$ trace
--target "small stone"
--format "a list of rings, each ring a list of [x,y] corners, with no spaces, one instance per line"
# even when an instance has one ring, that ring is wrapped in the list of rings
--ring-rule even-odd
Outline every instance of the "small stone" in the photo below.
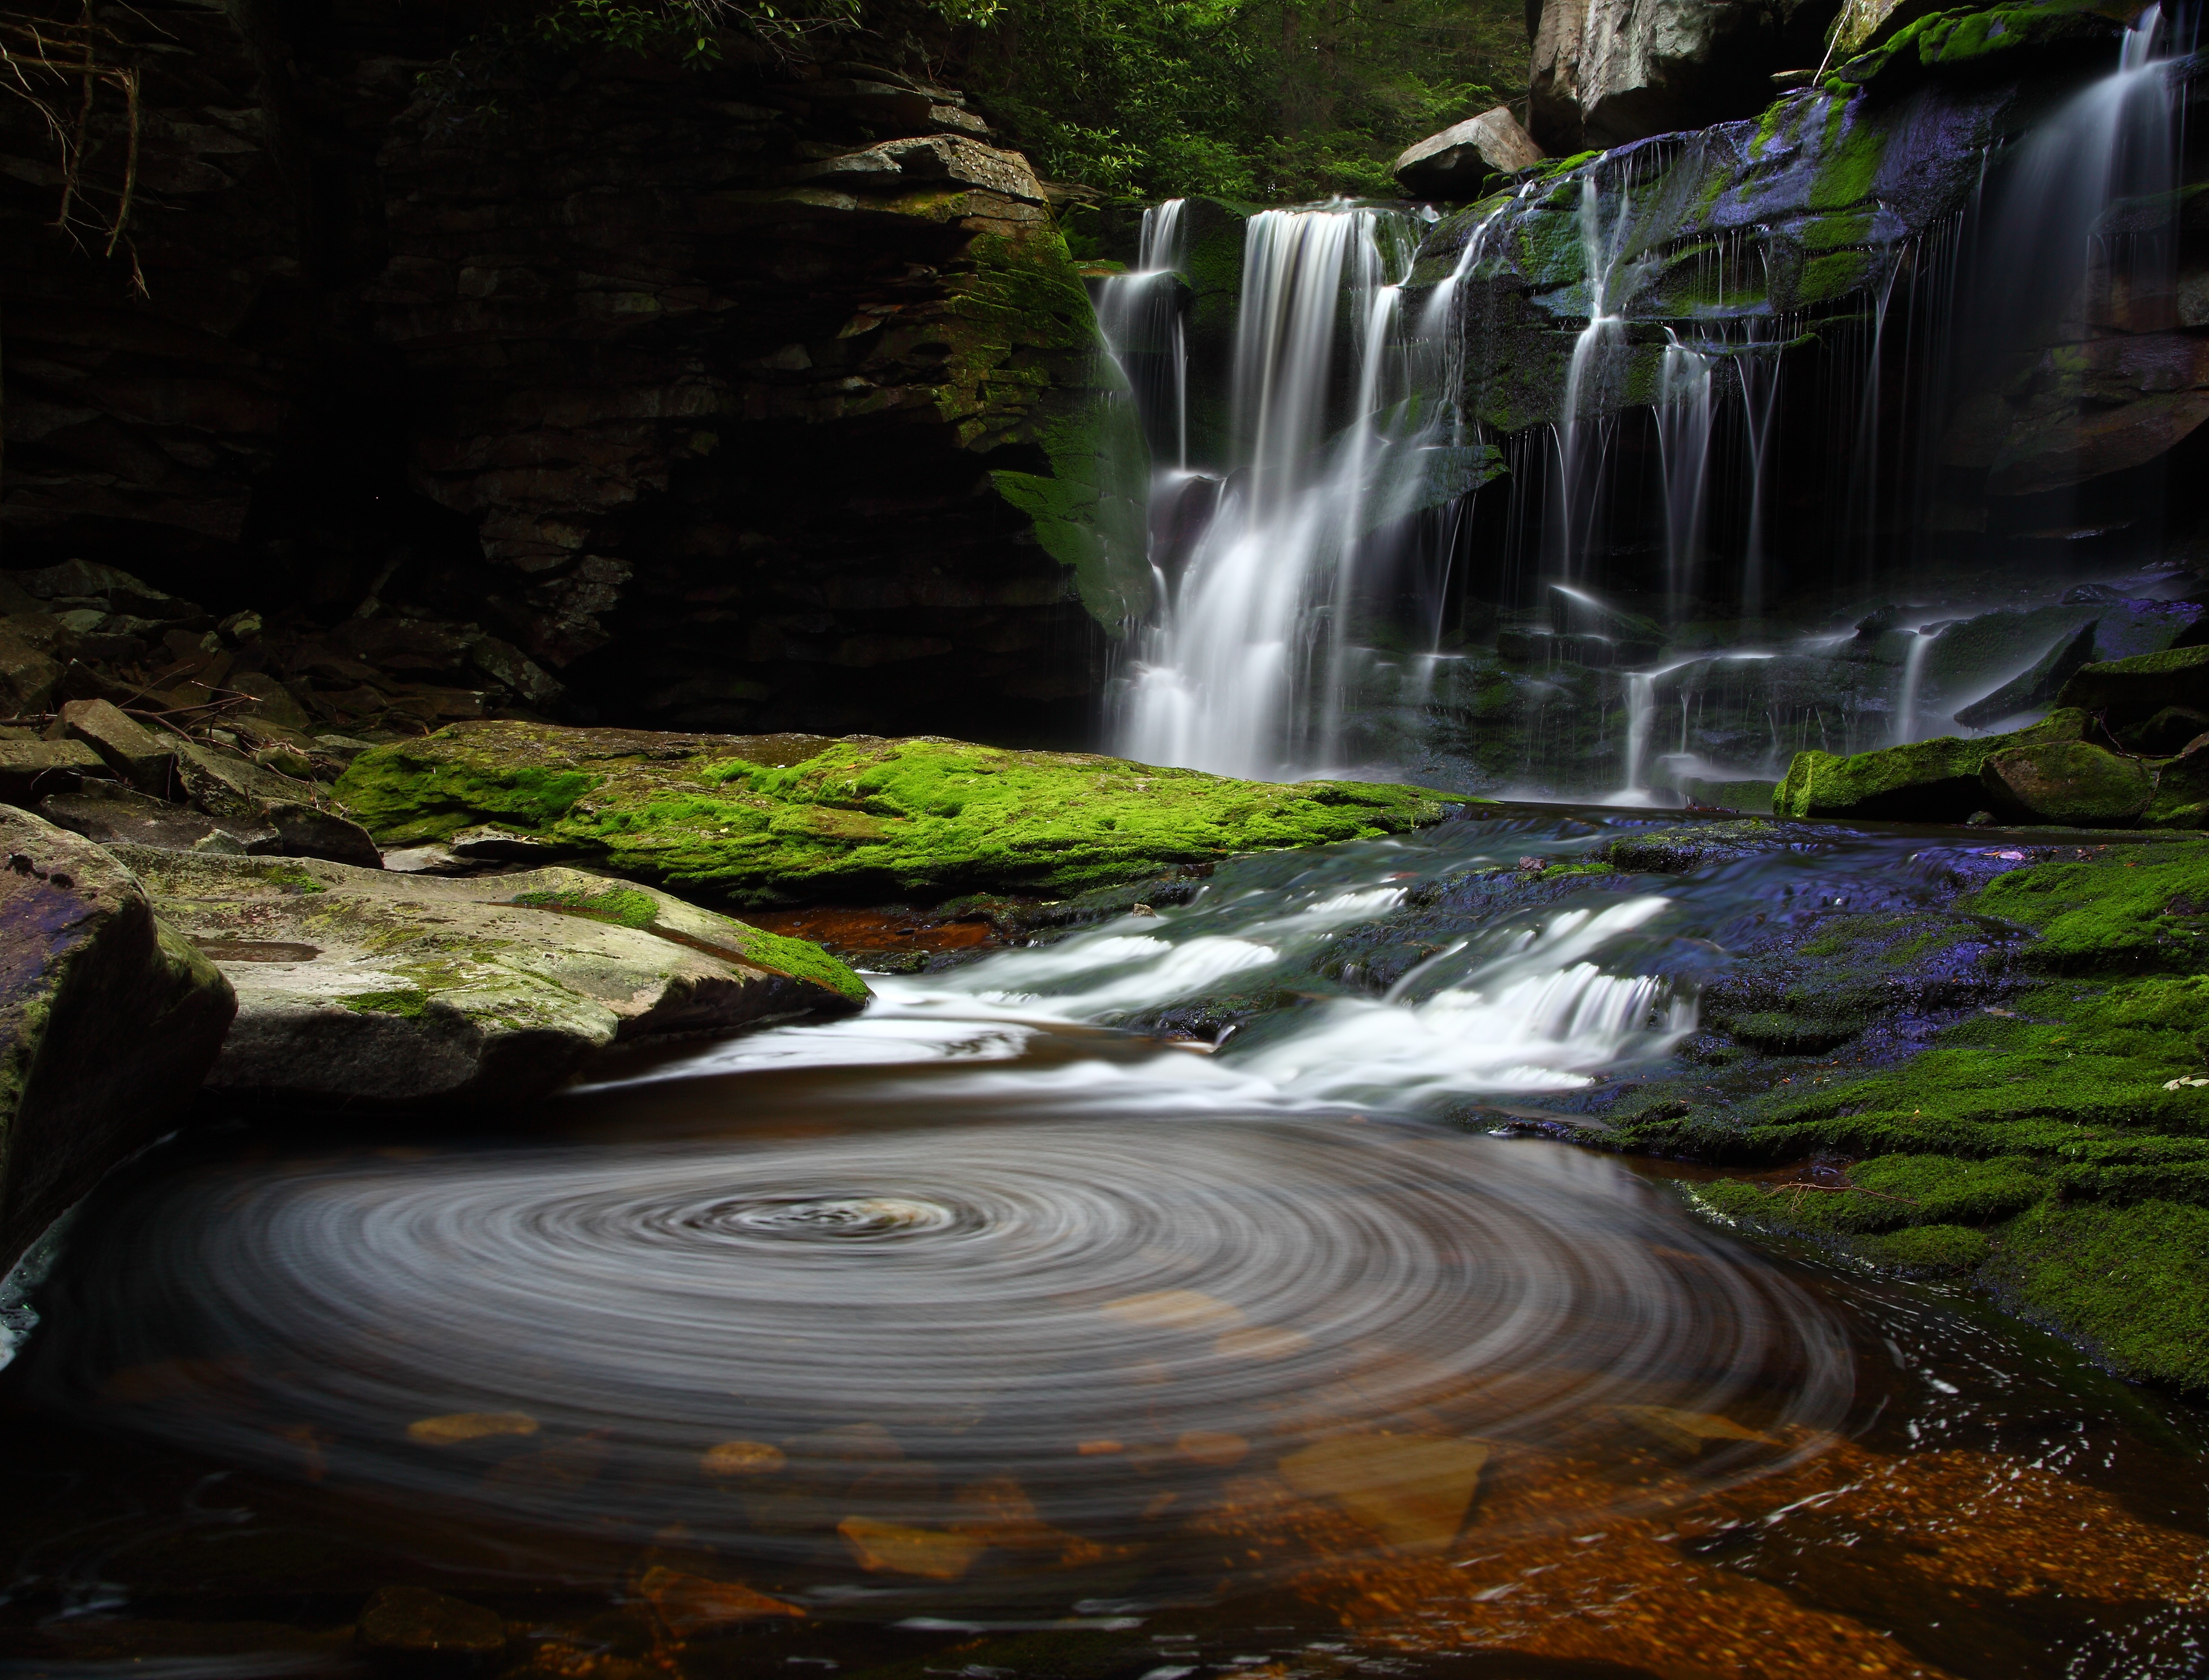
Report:
[[[264,622],[257,612],[248,610],[235,613],[221,621],[217,629],[220,636],[232,644],[242,644],[257,640],[264,631]]]
[[[355,1629],[359,1643],[373,1650],[407,1656],[487,1660],[504,1650],[507,1637],[504,1620],[488,1609],[423,1588],[392,1585],[378,1589],[363,1609]]]
[[[157,737],[107,700],[93,699],[65,702],[60,709],[59,726],[66,738],[88,744],[117,774],[141,792],[160,798],[170,794],[175,777],[178,755],[174,746]]]

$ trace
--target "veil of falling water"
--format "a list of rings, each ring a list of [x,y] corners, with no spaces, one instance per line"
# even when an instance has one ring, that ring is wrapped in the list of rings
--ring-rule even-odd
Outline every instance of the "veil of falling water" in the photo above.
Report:
[[[1337,750],[1343,665],[1362,545],[1393,514],[1390,464],[1440,440],[1451,423],[1434,401],[1411,402],[1399,299],[1419,226],[1407,213],[1336,203],[1310,209],[1264,212],[1249,221],[1232,379],[1233,466],[1215,516],[1176,575],[1161,579],[1165,609],[1134,656],[1116,730],[1116,747],[1137,760],[1261,778],[1288,775],[1331,758]],[[1339,425],[1338,371],[1345,368],[1352,396],[1345,426]]]

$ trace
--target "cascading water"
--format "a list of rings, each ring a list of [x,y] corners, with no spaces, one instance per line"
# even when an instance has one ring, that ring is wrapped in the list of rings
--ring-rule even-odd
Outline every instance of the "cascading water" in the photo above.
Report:
[[[1713,358],[1682,342],[1676,333],[1668,333],[1658,409],[1658,434],[1664,477],[1667,593],[1675,599],[1686,595],[1698,575],[1705,542],[1710,455],[1715,418]]]
[[[1144,210],[1137,266],[1130,272],[1109,277],[1099,284],[1096,303],[1100,330],[1132,387],[1153,458],[1159,471],[1188,469],[1186,328],[1181,299],[1185,201],[1176,199]]]
[[[1362,545],[1375,521],[1388,515],[1383,457],[1405,455],[1441,438],[1441,419],[1405,404],[1398,297],[1414,245],[1412,220],[1402,213],[1342,205],[1261,214],[1249,221],[1234,369],[1233,411],[1237,464],[1213,521],[1169,590],[1164,615],[1134,659],[1117,736],[1119,750],[1141,761],[1274,778],[1326,760],[1334,750],[1348,613]],[[1346,429],[1327,438],[1337,362],[1353,360],[1355,395]]]

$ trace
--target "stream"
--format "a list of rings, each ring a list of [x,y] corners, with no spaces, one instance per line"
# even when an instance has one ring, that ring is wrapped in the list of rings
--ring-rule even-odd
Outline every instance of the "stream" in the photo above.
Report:
[[[1643,815],[1551,811],[1220,866],[1188,900],[877,987],[868,1013],[617,1062],[528,1114],[394,1128],[328,1112],[218,1117],[114,1176],[75,1218],[45,1279],[10,1304],[21,1340],[0,1388],[13,1445],[0,1480],[0,1676],[250,1677],[365,1671],[347,1625],[379,1586],[421,1585],[497,1608],[515,1631],[510,1671],[638,1680],[653,1672],[1186,1677],[1207,1674],[2182,1676],[2203,1673],[2206,1503],[2198,1412],[2116,1382],[1960,1285],[1897,1280],[1809,1250],[1749,1243],[1693,1213],[1694,1170],[1604,1157],[1497,1125],[1664,1059],[1733,941],[1797,903],[1929,898],[1961,868],[2008,865],[1957,832],[1869,833],[1664,878],[1556,875]],[[1479,904],[1478,885],[1542,864],[1547,899]],[[1270,1005],[1221,1035],[1217,1003],[1230,996]]]

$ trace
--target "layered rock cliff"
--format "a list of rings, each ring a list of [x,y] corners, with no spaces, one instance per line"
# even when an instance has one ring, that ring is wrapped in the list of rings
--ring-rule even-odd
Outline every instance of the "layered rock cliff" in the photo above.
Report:
[[[63,135],[30,99],[0,103],[0,355],[6,362],[6,563],[105,560],[222,609],[250,604],[317,616],[416,614],[482,625],[559,675],[569,714],[707,727],[945,728],[1047,737],[1074,732],[1090,708],[1108,638],[1148,605],[1141,545],[1142,445],[1040,184],[957,92],[934,84],[918,40],[858,37],[797,62],[735,50],[707,69],[484,31],[466,7],[433,24],[382,0],[306,14],[172,3],[131,10],[53,6],[39,49],[8,38]],[[79,148],[74,102],[87,63],[95,94]]]

